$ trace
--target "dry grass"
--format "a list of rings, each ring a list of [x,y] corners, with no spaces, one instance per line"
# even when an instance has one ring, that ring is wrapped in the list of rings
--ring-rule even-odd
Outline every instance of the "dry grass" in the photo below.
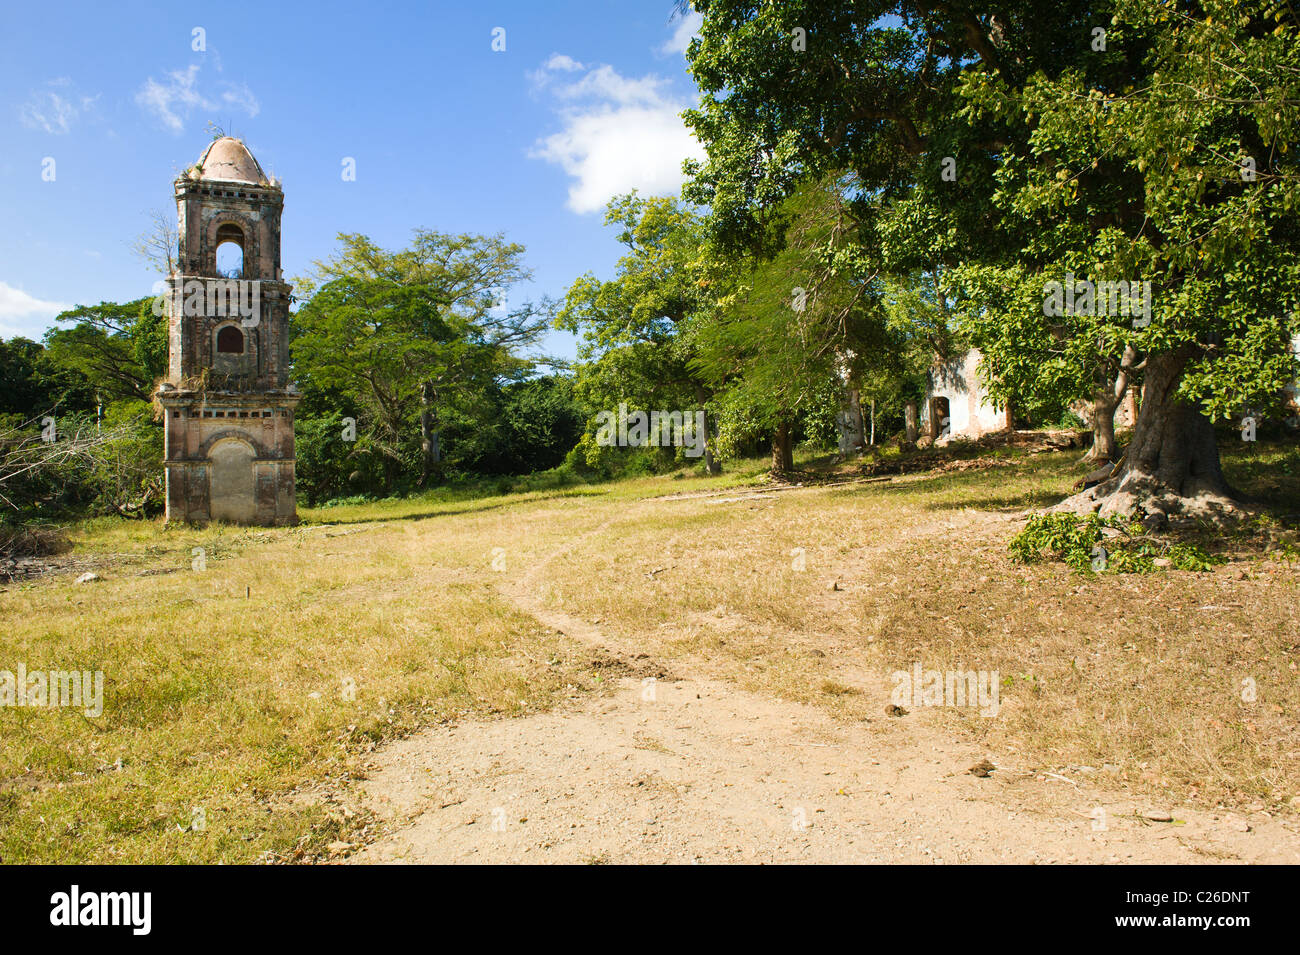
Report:
[[[1300,601],[1300,565],[1247,539],[1208,542],[1232,560],[1211,574],[1169,571],[1148,575],[1080,576],[1059,565],[1021,567],[1008,560],[1007,547],[1025,509],[1058,500],[1082,471],[1074,454],[1003,458],[997,467],[714,503],[707,499],[642,503],[553,561],[537,579],[556,606],[601,619],[654,657],[689,660],[693,666],[776,696],[824,705],[848,719],[877,715],[889,701],[889,673],[921,662],[925,669],[999,671],[1003,706],[997,719],[957,710],[942,715],[999,751],[1017,750],[1043,768],[1105,767],[1132,786],[1202,803],[1295,808],[1300,788]],[[1300,454],[1292,449],[1253,449],[1227,459],[1233,478],[1253,493],[1300,501]],[[1258,688],[1254,703],[1241,698],[1247,678]]]
[[[77,587],[64,572],[0,590],[0,669],[102,669],[106,676],[104,716],[90,720],[71,710],[0,709],[0,854],[6,862],[253,860],[318,856],[332,840],[364,838],[365,821],[300,793],[324,793],[361,770],[367,751],[386,738],[467,714],[520,715],[600,684],[588,654],[512,607],[500,589],[523,588],[622,637],[671,668],[673,661],[777,697],[814,703],[848,720],[878,716],[889,699],[887,673],[920,662],[928,669],[997,669],[1004,681],[1002,713],[992,720],[953,710],[938,716],[1000,751],[1014,750],[1043,768],[1108,767],[1131,785],[1202,803],[1287,806],[1300,790],[1300,682],[1298,677],[1300,567],[1239,541],[1222,542],[1235,560],[1212,574],[1077,575],[1062,567],[1012,565],[1006,549],[1024,511],[1064,495],[1083,468],[1071,454],[1006,455],[984,468],[789,491],[752,487],[761,465],[752,462],[720,480],[660,478],[483,499],[448,495],[310,512],[295,530],[176,529],[107,520],[70,529],[79,570],[96,569],[105,580]],[[1261,447],[1228,465],[1248,489],[1300,501],[1300,453]],[[1240,698],[1247,676],[1260,688],[1254,704]],[[188,830],[195,807],[207,813],[204,832]],[[205,548],[206,570],[191,569],[193,547]],[[356,700],[344,699],[344,679],[355,681]]]

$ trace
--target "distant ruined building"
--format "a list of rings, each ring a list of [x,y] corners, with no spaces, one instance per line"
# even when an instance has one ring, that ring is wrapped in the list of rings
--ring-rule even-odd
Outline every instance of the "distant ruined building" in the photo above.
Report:
[[[982,355],[976,348],[963,355],[954,357],[945,362],[936,361],[929,371],[926,399],[921,410],[922,433],[941,444],[954,439],[977,439],[983,435],[1013,427],[1005,406],[998,405],[990,396],[978,373]],[[1129,388],[1115,411],[1114,424],[1117,429],[1131,429],[1136,423],[1139,409],[1140,384]],[[1300,380],[1285,388],[1284,424],[1292,429],[1300,429]],[[1082,398],[1071,403],[1069,409],[1081,419],[1086,427],[1093,428],[1094,404]],[[1292,354],[1300,355],[1300,335],[1296,335],[1291,347]],[[1238,409],[1237,416],[1246,413],[1246,409]]]
[[[965,355],[953,357],[946,361],[936,361],[929,370],[926,400],[921,410],[921,421],[926,435],[941,443],[944,439],[959,438],[975,439],[985,434],[1011,428],[1012,424],[1006,408],[997,406],[989,396],[978,376],[978,369],[982,356],[978,350],[972,348]]]
[[[926,400],[921,410],[921,419],[924,433],[941,444],[954,439],[978,439],[985,434],[1013,429],[1013,421],[1006,406],[995,403],[979,376],[979,366],[983,356],[978,349],[971,349],[965,354],[934,363],[929,372]],[[1114,423],[1117,428],[1131,428],[1136,422],[1138,389],[1130,387],[1115,412]],[[1069,406],[1088,428],[1092,427],[1093,404],[1085,399],[1078,399]]]
[[[269,179],[240,139],[215,138],[199,160],[175,181],[179,242],[176,270],[168,277],[169,369],[157,395],[165,414],[166,520],[205,523],[213,520],[250,525],[282,525],[296,522],[294,412],[300,397],[288,383],[288,314],[291,286],[284,282],[281,267],[281,220],[284,194],[278,181]],[[219,247],[236,254],[238,264],[222,272],[217,268]]]

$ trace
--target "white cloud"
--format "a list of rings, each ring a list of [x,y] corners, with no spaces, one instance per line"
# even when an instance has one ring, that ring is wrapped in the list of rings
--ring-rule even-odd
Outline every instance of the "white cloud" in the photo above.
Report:
[[[638,79],[625,77],[608,65],[587,68],[558,53],[533,78],[536,86],[555,97],[564,129],[537,142],[528,155],[559,165],[574,180],[569,191],[568,207],[579,214],[602,210],[611,197],[634,189],[649,195],[677,194],[682,182],[681,164],[685,158],[703,158],[704,151],[679,117],[686,104],[670,96],[665,78],[649,75]],[[584,72],[580,78],[557,77],[559,71],[569,74]]]
[[[582,70],[584,65],[566,55],[557,53],[551,56],[544,66],[542,70],[559,70],[567,72],[573,72]]]
[[[222,102],[227,105],[238,108],[251,117],[255,117],[260,111],[260,105],[250,89],[245,84],[229,85],[221,94]]]
[[[577,81],[555,88],[555,94],[565,100],[611,101],[624,106],[654,106],[671,105],[662,92],[667,82],[661,77],[649,75],[640,79],[628,79],[616,72],[611,66],[603,65],[589,71]]]
[[[71,129],[73,124],[81,115],[90,112],[99,96],[85,96],[76,91],[70,79],[60,78],[49,82],[46,89],[34,91],[29,99],[20,109],[20,117],[25,125],[53,134],[67,134]]]
[[[47,328],[51,326],[56,315],[72,307],[68,304],[41,300],[0,280],[0,337],[8,338],[20,335],[38,341]]]
[[[184,71],[173,71],[167,74],[171,79],[165,84],[160,84],[150,77],[136,95],[136,102],[147,110],[153,112],[163,123],[177,133],[183,130],[182,114],[187,114],[194,108],[204,103],[196,87],[199,65],[192,65]]]
[[[703,22],[703,15],[695,11],[691,11],[677,21],[677,25],[672,36],[658,48],[662,55],[685,54],[691,39],[698,35]]]
[[[186,121],[195,110],[211,110],[233,106],[253,118],[260,112],[260,105],[251,90],[245,84],[223,83],[216,99],[201,90],[198,83],[200,68],[199,64],[192,64],[184,70],[168,71],[165,82],[159,82],[150,76],[135,96],[138,105],[155,115],[163,124],[176,133],[182,132]]]

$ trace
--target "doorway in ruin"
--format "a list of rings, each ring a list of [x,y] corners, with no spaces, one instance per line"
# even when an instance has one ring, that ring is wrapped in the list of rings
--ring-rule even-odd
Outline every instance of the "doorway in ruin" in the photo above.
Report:
[[[929,403],[929,433],[931,438],[938,438],[950,433],[950,406],[948,397],[932,397]]]
[[[226,522],[246,524],[255,521],[257,514],[254,472],[255,451],[246,441],[231,438],[220,441],[209,452],[210,495],[210,519]]]

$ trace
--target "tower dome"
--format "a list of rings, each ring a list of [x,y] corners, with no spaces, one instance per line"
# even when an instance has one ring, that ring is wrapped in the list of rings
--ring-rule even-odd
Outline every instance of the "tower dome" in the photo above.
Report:
[[[263,185],[269,182],[259,164],[242,141],[227,135],[214,140],[205,151],[198,163],[198,179],[235,182]]]

